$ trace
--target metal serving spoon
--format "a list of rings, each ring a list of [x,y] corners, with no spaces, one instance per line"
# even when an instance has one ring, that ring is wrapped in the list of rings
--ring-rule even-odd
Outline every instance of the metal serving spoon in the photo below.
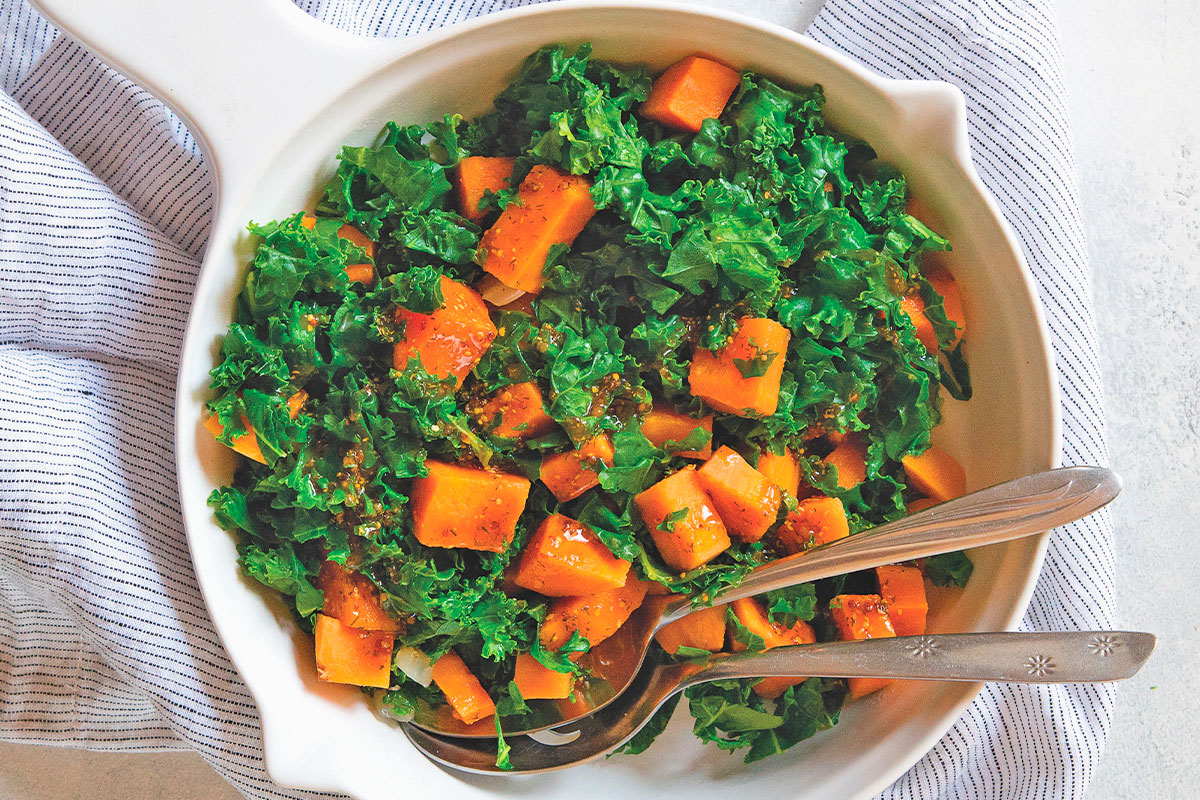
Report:
[[[1153,651],[1156,637],[1148,633],[1113,631],[943,634],[778,647],[768,651],[713,655],[707,662],[653,665],[641,670],[623,694],[599,712],[575,720],[546,735],[508,738],[512,771],[496,767],[496,742],[435,735],[408,724],[403,727],[409,739],[428,758],[456,769],[479,773],[518,774],[552,771],[580,764],[612,752],[635,735],[667,699],[690,686],[715,680],[773,676],[864,677],[951,681],[997,681],[1017,683],[1109,682],[1133,677]]]
[[[1113,500],[1120,491],[1120,479],[1113,471],[1097,467],[1077,466],[1050,470],[992,486],[853,536],[763,565],[713,601],[718,605],[797,584],[932,555],[993,544],[1039,533],[1084,517]],[[649,596],[617,633],[591,650],[580,661],[592,674],[588,682],[575,689],[584,702],[572,704],[551,700],[528,701],[531,713],[505,727],[505,734],[519,735],[553,727],[586,714],[594,714],[627,689],[639,671],[655,631],[693,611],[688,595]],[[431,732],[460,737],[496,738],[494,723],[490,718],[469,726],[456,719],[446,705],[420,704],[410,722]]]

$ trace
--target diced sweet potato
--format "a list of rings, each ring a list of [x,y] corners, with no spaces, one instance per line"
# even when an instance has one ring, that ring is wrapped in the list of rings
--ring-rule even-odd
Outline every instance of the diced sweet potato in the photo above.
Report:
[[[942,296],[944,309],[947,317],[958,326],[953,342],[955,345],[966,333],[966,321],[961,294],[955,281],[948,271],[941,267],[934,265],[923,270],[926,278],[937,292]]]
[[[888,615],[897,636],[919,635],[925,633],[928,607],[922,571],[916,567],[896,565],[876,567],[876,572],[882,598],[886,606]]]
[[[772,319],[746,317],[739,320],[737,332],[720,352],[698,349],[694,352],[688,379],[691,393],[715,409],[740,416],[769,416],[777,410],[780,384],[791,332]],[[756,376],[743,378],[743,371]]]
[[[569,640],[573,632],[577,630],[594,647],[614,634],[636,609],[641,606],[647,591],[646,583],[635,579],[628,579],[623,587],[587,595],[557,598],[550,603],[546,616],[539,629],[539,638],[546,648],[556,651]]]
[[[544,457],[540,469],[539,477],[560,502],[566,502],[579,496],[599,484],[598,472],[602,465],[613,466],[614,451],[611,439],[606,435],[600,435],[585,442],[577,449]]]
[[[321,568],[315,585],[324,593],[323,614],[337,619],[345,625],[366,630],[397,632],[403,628],[399,621],[388,616],[380,601],[377,588],[366,576],[348,569],[334,561],[326,561]]]
[[[908,482],[919,491],[938,502],[943,502],[961,496],[965,493],[966,477],[963,467],[949,454],[932,444],[927,451],[918,456],[904,456],[902,462]]]
[[[540,699],[562,699],[570,696],[574,684],[574,676],[570,673],[563,673],[547,668],[528,652],[517,655],[514,680],[523,699],[527,700]]]
[[[242,422],[247,432],[238,436],[233,437],[231,448],[236,452],[262,464],[267,464],[266,460],[262,453],[254,429],[243,415]],[[289,397],[287,401],[290,416],[293,420],[299,415],[308,396],[304,390],[298,390]],[[214,414],[205,419],[204,426],[215,438],[220,437],[225,428]]]
[[[456,168],[454,181],[458,207],[461,215],[477,224],[486,215],[479,209],[486,190],[495,193],[507,188],[512,175],[515,159],[510,157],[471,156],[460,161]]]
[[[879,595],[838,595],[830,600],[830,614],[842,640],[862,640],[874,638],[892,637],[896,634],[882,599]],[[891,679],[869,678],[851,678],[848,682],[851,697],[857,699],[891,684]]]
[[[688,571],[708,562],[729,548],[731,544],[727,529],[709,496],[704,490],[694,467],[690,466],[667,477],[635,496],[634,503],[652,537],[661,557],[672,569]],[[668,517],[684,512],[680,518],[667,522]]]
[[[788,514],[777,534],[781,545],[786,553],[793,554],[849,536],[849,527],[845,509],[841,499],[817,495],[799,501],[795,511]]]
[[[711,436],[713,428],[713,416],[709,415],[699,418],[679,413],[665,404],[655,403],[651,411],[647,412],[642,421],[641,430],[648,440],[657,447],[663,447],[669,442],[679,442],[684,440],[697,428],[702,428],[710,434],[709,442],[699,451],[678,451],[676,455],[689,458],[706,459],[712,455],[712,447]]]
[[[495,705],[476,676],[472,673],[460,656],[452,650],[447,652],[436,661],[432,668],[432,678],[434,683],[443,693],[453,712],[453,716],[468,725],[472,724],[495,714]]]
[[[906,504],[906,513],[913,514],[939,504],[939,501],[933,498],[925,497],[920,497]]]
[[[341,226],[338,231],[338,236],[366,250],[367,256],[373,259],[375,255],[375,243],[353,225],[346,223]],[[370,263],[346,265],[345,271],[349,280],[370,283],[374,281],[374,266]],[[316,224],[316,217],[311,214],[304,214],[300,223],[303,227],[313,230]]]
[[[440,283],[444,299],[444,305],[428,315],[397,308],[397,320],[404,323],[402,338],[394,345],[394,367],[404,371],[412,357],[418,357],[424,369],[432,375],[443,378],[453,376],[456,380],[456,386],[461,386],[464,377],[479,361],[497,335],[497,331],[481,298],[473,289],[443,276]]]
[[[771,621],[765,608],[753,597],[734,601],[730,605],[739,623],[749,631],[763,639],[765,649],[771,649],[775,647],[800,644],[810,644],[816,641],[815,631],[806,621],[798,620],[789,629]],[[779,676],[763,678],[754,687],[754,692],[767,699],[774,699],[784,692],[789,686],[797,685],[808,678],[802,676]],[[744,650],[746,646],[734,639],[732,649],[736,651]]]
[[[554,429],[556,423],[545,411],[541,392],[536,382],[530,381],[503,387],[484,405],[480,413],[479,420],[482,426],[498,437],[517,439],[531,438],[546,434]]]
[[[917,338],[921,341],[927,351],[935,354],[939,352],[938,342],[931,323],[925,313],[925,304],[920,295],[914,292],[901,297],[901,308],[914,326]]]
[[[781,499],[779,488],[732,449],[722,446],[696,471],[701,485],[707,493],[730,534],[745,542],[757,542],[776,520]]]
[[[697,610],[680,619],[666,625],[655,634],[656,639],[666,652],[673,654],[684,646],[716,652],[723,648],[726,626],[726,606],[716,606]]]
[[[522,204],[509,204],[481,238],[480,248],[485,254],[483,269],[510,287],[535,294],[541,291],[544,279],[544,268],[551,247],[556,244],[571,244],[597,211],[591,196],[591,181],[584,176],[570,175],[547,165],[537,165],[532,168],[519,187],[518,194]]]
[[[641,117],[657,121],[667,127],[690,132],[698,132],[704,120],[719,117],[730,97],[741,81],[739,73],[726,65],[693,54],[675,63],[654,81],[650,95],[638,110]]]
[[[319,679],[323,681],[386,689],[390,682],[391,661],[394,637],[391,632],[366,630],[345,625],[336,618],[317,613],[314,627],[315,645],[315,657]]]
[[[826,465],[836,468],[838,479],[837,484],[840,488],[850,490],[862,483],[866,478],[866,466],[867,446],[865,440],[858,434],[848,434],[836,446],[824,460]]]
[[[530,488],[530,481],[519,476],[427,460],[428,476],[412,480],[411,502],[415,537],[423,544],[431,547],[458,548],[502,552],[512,540],[517,522],[523,510]]]
[[[776,455],[764,450],[760,454],[755,468],[781,489],[786,491],[794,497],[799,497],[801,475],[799,463],[795,453],[788,448],[784,448],[784,452],[780,455]]]
[[[587,526],[562,514],[554,514],[547,518],[531,536],[523,551],[514,579],[516,585],[545,595],[558,597],[591,594],[624,586],[631,563],[615,557]]]

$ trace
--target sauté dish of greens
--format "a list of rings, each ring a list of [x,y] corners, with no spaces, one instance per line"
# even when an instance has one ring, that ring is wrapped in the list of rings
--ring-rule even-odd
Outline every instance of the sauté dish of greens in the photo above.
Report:
[[[586,653],[617,632],[649,593],[690,595],[695,612],[659,631],[650,659],[699,659],[718,651],[924,633],[928,585],[964,586],[972,563],[959,553],[833,578],[715,607],[711,600],[761,564],[836,540],[963,493],[964,470],[929,441],[945,396],[969,399],[962,302],[953,280],[932,254],[950,243],[910,214],[905,178],[864,143],[828,127],[821,87],[790,87],[695,54],[661,72],[594,60],[587,45],[546,47],[530,55],[487,113],[472,120],[453,114],[423,126],[388,124],[374,146],[346,146],[316,208],[249,228],[257,244],[212,380],[205,427],[241,456],[231,482],[209,498],[218,522],[237,536],[241,571],[285,596],[301,628],[312,633],[319,678],[364,687],[386,716],[406,720],[419,708],[438,708],[465,724],[495,727],[500,765],[507,763],[503,732],[540,704],[578,704],[593,677]],[[884,688],[888,681],[775,678],[711,682],[685,692],[697,737],[754,762],[835,725],[842,703]],[[640,753],[665,726],[672,704],[624,748]]]

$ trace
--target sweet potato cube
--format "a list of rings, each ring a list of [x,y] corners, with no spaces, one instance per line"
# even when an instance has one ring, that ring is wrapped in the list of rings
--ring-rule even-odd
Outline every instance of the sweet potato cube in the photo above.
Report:
[[[680,619],[666,625],[655,634],[656,639],[666,652],[673,654],[684,646],[715,652],[720,651],[724,644],[726,625],[726,606],[716,606],[697,610]]]
[[[932,444],[927,451],[918,456],[906,456],[901,459],[908,482],[919,491],[940,503],[964,495],[966,486],[966,476],[963,467],[949,454]]]
[[[345,625],[359,629],[397,633],[402,627],[399,621],[388,616],[382,606],[377,589],[368,577],[332,561],[326,561],[321,568],[315,585],[324,593],[323,614],[337,619]]]
[[[404,371],[412,357],[418,357],[424,369],[432,375],[443,378],[453,376],[458,386],[479,361],[497,335],[497,331],[481,298],[473,289],[443,276],[440,283],[444,299],[443,306],[426,315],[401,308],[397,309],[397,320],[404,323],[403,338],[394,345],[394,367]]]
[[[724,64],[692,54],[675,63],[654,81],[650,94],[639,110],[640,116],[656,121],[669,128],[692,132],[698,132],[704,120],[719,117],[740,81],[739,73]]]
[[[837,471],[837,485],[841,488],[847,490],[855,488],[866,479],[866,468],[867,446],[862,437],[856,434],[849,434],[842,439],[824,460],[826,465],[834,467]]]
[[[596,212],[591,193],[591,181],[584,176],[570,175],[547,165],[537,165],[532,168],[519,187],[518,194],[521,204],[509,204],[481,238],[480,248],[485,254],[483,269],[509,287],[536,294],[541,290],[544,279],[544,268],[551,247],[556,244],[571,244]]]
[[[656,403],[644,417],[641,424],[641,430],[648,440],[657,447],[663,447],[669,442],[679,442],[684,440],[697,428],[702,428],[710,434],[709,442],[699,451],[678,451],[676,455],[687,458],[706,459],[710,457],[713,449],[711,439],[713,427],[713,416],[709,415],[699,418],[680,413],[664,404]]]
[[[925,313],[925,304],[920,295],[913,293],[901,297],[901,308],[915,328],[916,336],[924,346],[927,352],[935,354],[939,352],[939,348],[937,338],[931,323]]]
[[[512,175],[515,159],[510,157],[471,156],[460,161],[456,168],[454,181],[458,207],[461,215],[477,224],[486,215],[479,209],[486,190],[495,193],[507,188]]]
[[[961,294],[955,280],[946,269],[935,265],[924,270],[926,278],[937,292],[942,296],[944,310],[949,320],[955,323],[958,327],[952,344],[956,344],[965,334],[966,330],[966,321]]]
[[[810,644],[816,641],[815,631],[806,621],[798,620],[789,629],[771,621],[764,606],[752,597],[734,601],[730,605],[739,623],[749,631],[763,639],[765,649],[771,649],[775,647],[800,644]],[[779,676],[763,678],[754,687],[754,691],[764,698],[773,699],[779,696],[790,686],[796,685],[806,680],[806,676]],[[736,651],[744,650],[745,646],[734,639],[732,649]]]
[[[801,477],[800,467],[796,454],[788,448],[784,448],[784,452],[780,455],[776,455],[768,451],[761,452],[755,468],[781,489],[788,492],[794,497],[798,497]]]
[[[374,259],[375,253],[375,243],[353,225],[346,223],[341,226],[338,231],[338,236],[364,249],[369,258]],[[345,271],[349,280],[370,283],[374,280],[374,266],[370,263],[346,265]],[[299,224],[310,230],[314,229],[317,221],[314,215],[305,213],[302,217]]]
[[[845,507],[840,499],[818,495],[800,500],[795,511],[789,513],[777,534],[781,545],[787,553],[792,554],[835,541],[849,535],[849,527]]]
[[[432,668],[432,681],[443,693],[452,709],[453,716],[469,726],[494,714],[496,706],[476,676],[472,673],[460,656],[452,650],[447,652],[436,661]]]
[[[701,485],[707,493],[730,534],[745,542],[757,542],[775,522],[782,498],[778,487],[731,448],[722,446],[696,471]]]
[[[368,687],[387,688],[390,682],[391,661],[394,637],[392,633],[385,631],[372,631],[345,625],[336,618],[318,613],[316,617],[314,629],[315,643],[315,657],[319,679],[328,682],[349,684]]]
[[[415,537],[423,544],[431,547],[458,548],[502,552],[512,540],[517,522],[524,508],[530,488],[529,480],[519,476],[427,460],[428,476],[412,480],[411,502]]]
[[[906,504],[906,512],[910,515],[934,506],[941,502],[933,498],[925,497],[920,497]]]
[[[894,637],[896,633],[880,595],[838,595],[830,600],[830,614],[842,640],[849,641],[875,638]],[[857,699],[889,685],[892,680],[877,678],[850,678],[848,682],[851,697]]]
[[[646,583],[635,579],[628,579],[623,587],[587,595],[556,598],[550,604],[546,616],[539,629],[539,638],[546,648],[556,651],[564,645],[576,630],[594,647],[614,634],[642,604],[647,591]]]
[[[247,419],[243,418],[243,423],[247,430],[246,433],[233,437],[231,448],[236,452],[246,457],[263,464],[267,463],[258,443],[256,434]],[[224,427],[214,413],[205,419],[204,426],[216,439],[224,432]]]
[[[483,406],[478,420],[486,428],[490,428],[492,434],[499,437],[515,439],[531,438],[545,434],[554,429],[556,423],[544,410],[542,394],[536,382],[530,381],[503,387]]]
[[[661,480],[634,497],[634,503],[652,537],[661,557],[671,568],[681,571],[688,571],[706,563],[732,546],[727,529],[709,496],[704,490],[694,467],[690,466]],[[667,519],[678,515],[677,519]]]
[[[896,565],[876,567],[876,572],[882,598],[886,606],[888,615],[897,636],[919,635],[925,633],[928,607],[922,571],[916,567]]]
[[[625,584],[631,563],[614,556],[589,527],[562,514],[554,514],[547,518],[532,535],[525,547],[518,565],[514,581],[516,585],[548,596],[558,597],[591,594],[620,587]]]
[[[606,435],[600,435],[585,442],[577,449],[544,457],[540,469],[539,477],[560,502],[566,502],[579,496],[600,483],[598,473],[602,465],[613,466],[614,451],[611,439]]]
[[[517,655],[514,678],[523,700],[540,699],[562,699],[570,696],[574,684],[574,675],[570,673],[563,673],[547,668],[528,652]]]
[[[737,331],[720,352],[698,349],[694,352],[688,379],[691,393],[715,409],[740,416],[769,416],[777,410],[781,376],[785,364],[790,332],[776,321],[770,319],[746,317],[739,320]],[[743,371],[752,376],[743,378]]]

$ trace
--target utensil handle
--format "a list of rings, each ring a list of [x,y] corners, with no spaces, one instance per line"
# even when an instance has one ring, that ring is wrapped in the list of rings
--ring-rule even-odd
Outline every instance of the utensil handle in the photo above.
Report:
[[[1122,486],[1115,472],[1101,467],[1076,466],[1050,470],[1002,483],[938,505],[899,520],[759,567],[737,586],[722,592],[715,601],[716,605],[802,583],[879,566],[1007,541],[1041,532],[1086,516],[1114,499]],[[685,599],[676,602],[663,617],[664,624],[687,614],[690,609]]]
[[[1156,638],[1150,633],[1119,631],[941,634],[777,647],[765,652],[747,652],[717,656],[687,680],[686,685],[732,678],[783,676],[888,678],[951,681],[996,681],[1022,683],[1110,682],[1134,676],[1154,649]]]
[[[369,39],[344,33],[307,15],[288,0],[51,0],[31,0],[38,10],[65,33],[94,50],[101,59],[139,83],[171,107],[184,120],[203,148],[214,175],[223,189],[247,172],[257,174],[264,160],[358,76],[366,75],[398,50],[395,41]]]

